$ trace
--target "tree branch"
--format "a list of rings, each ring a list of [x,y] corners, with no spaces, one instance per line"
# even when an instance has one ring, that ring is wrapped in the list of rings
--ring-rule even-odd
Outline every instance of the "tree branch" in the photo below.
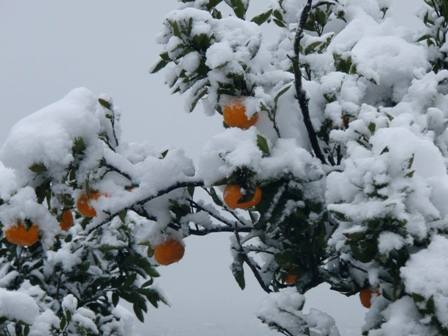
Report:
[[[294,57],[289,56],[292,63],[295,80],[296,97],[299,103],[303,118],[303,119],[313,151],[316,156],[323,164],[327,163],[319,144],[317,136],[311,121],[309,109],[309,100],[305,91],[303,88],[302,77],[302,72],[300,68],[300,45],[303,35],[304,27],[309,16],[312,6],[312,0],[308,0],[306,5],[301,14],[299,23],[295,37],[294,44]]]
[[[216,227],[212,228],[209,228],[211,229],[206,228],[198,230],[189,228],[189,234],[199,236],[204,236],[212,233],[229,232],[234,232],[236,228],[226,227]],[[251,228],[247,227],[243,228],[238,228],[238,231],[248,233],[251,231]]]
[[[238,229],[235,228],[235,234],[236,240],[239,246],[239,251],[238,251],[241,255],[243,259],[243,263],[244,262],[248,265],[259,284],[263,290],[267,293],[271,293],[272,291],[264,282],[259,271],[257,267],[252,261],[250,257],[247,254],[242,245],[238,230]]]
[[[146,203],[150,201],[168,193],[177,189],[191,187],[203,186],[203,181],[197,181],[193,180],[191,181],[186,181],[175,183],[174,185],[170,186],[142,199],[142,200],[138,201],[131,205],[125,207],[113,213],[108,213],[108,217],[92,228],[87,232],[87,235],[91,234],[92,232],[106,224],[111,221],[114,217],[118,216],[121,212],[131,210],[135,210],[137,206],[142,206]]]

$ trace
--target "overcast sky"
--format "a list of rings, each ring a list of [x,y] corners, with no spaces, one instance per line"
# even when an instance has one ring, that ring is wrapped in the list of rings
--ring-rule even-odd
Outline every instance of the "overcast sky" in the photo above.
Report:
[[[176,7],[176,0],[136,0],[130,1],[108,0],[0,0],[0,142],[4,140],[11,126],[21,118],[62,97],[72,88],[84,86],[97,93],[108,93],[121,108],[123,133],[126,141],[146,141],[158,146],[183,147],[191,156],[196,157],[205,141],[222,130],[221,121],[217,116],[207,117],[199,110],[191,114],[184,113],[182,97],[170,95],[168,89],[163,83],[163,75],[149,75],[148,70],[157,59],[159,48],[155,42],[164,15]],[[255,317],[255,312],[264,295],[251,277],[248,282],[248,288],[243,293],[236,285],[229,270],[230,260],[228,236],[202,238],[187,238],[186,257],[178,264],[161,269],[162,277],[159,285],[171,302],[173,306],[151,311],[140,335],[161,336],[187,336],[272,335]],[[322,288],[311,292],[309,303],[333,315],[337,320],[343,336],[358,335],[364,312],[357,297],[346,298]]]

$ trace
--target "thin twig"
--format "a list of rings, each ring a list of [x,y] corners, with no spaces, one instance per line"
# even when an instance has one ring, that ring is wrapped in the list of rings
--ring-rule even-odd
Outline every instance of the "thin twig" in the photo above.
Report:
[[[213,228],[208,228],[200,229],[198,230],[189,228],[189,234],[199,236],[204,236],[213,233],[230,232],[234,232],[236,228],[224,227],[215,227]],[[247,227],[245,228],[239,228],[237,229],[241,232],[249,233],[252,229]]]
[[[242,245],[238,230],[236,229],[234,230],[235,234],[236,240],[239,246],[239,251],[238,251],[241,255],[243,259],[243,262],[245,262],[251,270],[256,279],[263,290],[267,293],[271,293],[272,291],[264,282],[259,271],[257,267],[252,261],[247,254]]]
[[[247,224],[239,220],[238,216],[237,219],[237,223],[233,223],[227,219],[199,204],[193,200],[189,199],[190,204],[197,209],[204,211],[212,217],[233,229],[238,226],[238,221],[243,227],[247,227]]]
[[[103,163],[102,161],[102,166],[108,169],[109,170],[105,173],[107,174],[109,172],[115,172],[121,175],[130,181],[133,182],[133,180],[131,176],[127,173],[114,166],[109,163],[104,161]]]

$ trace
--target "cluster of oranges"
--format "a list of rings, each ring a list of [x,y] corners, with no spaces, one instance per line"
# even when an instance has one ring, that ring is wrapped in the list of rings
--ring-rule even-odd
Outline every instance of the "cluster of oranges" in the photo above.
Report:
[[[5,230],[5,237],[8,242],[15,245],[28,247],[36,244],[39,240],[39,227],[34,223],[23,223],[19,221],[14,225]],[[106,195],[96,191],[92,191],[90,192],[82,193],[77,200],[76,205],[78,211],[83,217],[92,218],[96,216],[96,211],[91,202],[100,198],[100,197]],[[68,231],[73,226],[74,222],[73,214],[71,209],[64,209],[61,216],[59,224],[62,231]]]
[[[229,127],[236,127],[242,129],[248,129],[256,123],[258,119],[258,113],[253,114],[250,118],[246,114],[246,108],[244,100],[240,99],[236,99],[224,106],[223,113],[224,123]],[[225,187],[223,195],[224,202],[230,209],[249,209],[259,204],[262,199],[262,192],[261,188],[257,186],[251,198],[249,199],[243,194],[241,186],[236,184],[232,184]],[[282,278],[283,285],[294,286],[297,282],[299,278],[298,274],[292,271],[285,274]]]
[[[229,127],[237,127],[243,129],[247,129],[255,124],[258,120],[258,116],[256,113],[249,118],[246,114],[246,108],[243,100],[237,99],[224,106],[223,113],[224,123]],[[184,256],[185,248],[181,241],[174,239],[169,239],[155,246],[154,251],[154,259],[161,265],[168,265],[179,261]],[[226,186],[224,193],[224,201],[228,207],[234,209],[238,208],[243,209],[247,209],[257,205],[261,201],[262,195],[261,188],[257,187],[254,194],[250,199],[241,201],[244,197],[241,186],[234,184]]]
[[[245,102],[242,98],[238,98],[223,106],[223,115],[224,123],[229,127],[236,127],[242,129],[248,129],[256,123],[258,119],[258,113],[253,114],[252,116],[248,117],[246,113],[246,107]],[[227,206],[232,209],[248,209],[259,204],[262,198],[262,190],[257,186],[251,198],[247,199],[243,193],[242,187],[236,184],[226,185],[223,195],[224,201]]]
[[[5,232],[5,237],[8,242],[19,246],[28,247],[32,246],[39,241],[39,226],[33,223],[27,223],[25,224],[20,221],[8,228]],[[162,265],[168,265],[178,261],[184,256],[184,247],[181,242],[173,239],[170,239],[156,246],[154,252],[154,257],[157,262]],[[107,197],[107,195],[98,191],[89,191],[81,194],[76,201],[76,207],[79,214],[87,218],[94,218],[97,214],[96,209],[93,207],[92,202],[97,200],[101,197]],[[71,208],[63,210],[59,224],[61,229],[65,231],[69,230],[74,223],[73,214]]]
[[[257,113],[250,117],[247,117],[246,112],[246,108],[243,101],[238,99],[224,106],[223,113],[224,123],[229,127],[237,127],[243,129],[247,129],[256,123],[258,119]],[[154,251],[154,259],[161,265],[168,265],[179,261],[184,255],[185,249],[183,244],[179,240],[173,239],[169,239],[155,246]],[[261,200],[262,194],[261,189],[257,187],[254,194],[251,199],[242,201],[243,197],[243,194],[239,185],[228,185],[224,191],[224,201],[229,208],[237,208],[246,209],[257,205]]]

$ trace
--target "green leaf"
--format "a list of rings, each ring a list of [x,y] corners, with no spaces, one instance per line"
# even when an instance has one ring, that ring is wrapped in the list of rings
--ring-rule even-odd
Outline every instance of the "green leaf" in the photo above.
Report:
[[[192,42],[194,47],[200,50],[207,50],[210,46],[212,41],[209,35],[202,33],[204,34],[200,34],[194,35],[191,41]]]
[[[207,86],[205,84],[203,87],[194,94],[194,98],[192,100],[189,105],[189,112],[192,112],[195,108],[202,97],[207,94],[208,90]]]
[[[224,205],[222,201],[219,197],[217,193],[216,194],[216,190],[212,187],[209,191],[211,197],[214,203],[219,206],[223,206]]]
[[[195,187],[193,186],[188,186],[187,189],[187,191],[190,197],[193,198],[195,190]]]
[[[243,263],[240,257],[241,256],[237,256],[231,266],[232,273],[237,283],[242,290],[246,289],[245,288],[245,281]]]
[[[407,168],[410,169],[411,169],[412,165],[413,166],[415,158],[415,154],[411,154],[413,155],[409,158]]]
[[[87,147],[83,138],[82,137],[78,137],[74,139],[74,140],[72,148],[72,151],[74,155],[83,155]]]
[[[372,135],[373,134],[374,134],[376,130],[376,124],[372,122],[370,122],[368,126],[368,128]]]
[[[276,107],[277,107],[279,98],[284,94],[291,88],[291,84],[289,84],[287,85],[278,92],[274,98],[274,102]]]
[[[143,283],[141,287],[144,288],[151,286],[154,282],[154,279],[152,278]]]
[[[166,67],[169,63],[169,62],[163,59],[162,59],[151,68],[150,73],[152,74],[156,73]]]
[[[321,27],[325,27],[325,26],[327,22],[327,17],[325,13],[321,10],[318,8],[317,7],[315,14],[316,21],[318,22]]]
[[[333,53],[334,64],[337,71],[343,72],[349,74],[356,74],[356,65],[354,65],[351,57],[350,56],[346,57],[335,53],[334,55]]]
[[[222,2],[222,0],[209,0],[209,3],[207,4],[207,8],[209,11],[213,8],[217,6],[218,4]]]
[[[270,152],[268,143],[266,139],[266,138],[261,135],[257,135],[257,144],[258,148],[262,151],[262,153],[266,156],[270,155]]]
[[[63,330],[65,327],[67,323],[65,316],[63,315],[60,320],[60,323],[59,328]]]
[[[273,12],[273,10],[271,9],[267,11],[256,16],[251,19],[251,21],[259,25],[261,25],[267,21],[268,20],[269,20]]]
[[[321,40],[310,44],[305,48],[304,53],[306,55],[313,53],[317,48],[318,46],[322,44]]]
[[[127,214],[127,210],[122,210],[118,215],[119,218],[124,225],[125,223],[125,222]]]
[[[134,312],[137,318],[142,322],[144,322],[144,316],[142,310],[139,305],[135,304],[134,303],[133,308]]]
[[[286,26],[286,24],[283,17],[282,13],[278,10],[274,10],[272,14],[274,18],[274,23],[278,26],[282,28],[285,28]]]
[[[152,257],[154,255],[154,251],[152,247],[150,246],[148,246],[147,249],[147,255],[148,257]]]
[[[107,109],[111,110],[112,108],[112,104],[108,101],[102,98],[99,98],[98,101],[101,106]]]
[[[230,0],[231,5],[237,17],[243,19],[245,18],[246,11],[247,9],[244,4],[242,0]]]
[[[29,168],[30,171],[37,174],[41,174],[47,171],[47,167],[42,163],[33,163]]]
[[[118,304],[119,300],[119,296],[117,292],[113,292],[112,295],[112,303],[114,306],[115,308]]]
[[[177,37],[182,38],[182,36],[178,23],[176,21],[172,21],[168,20],[168,22],[171,28],[173,35]]]
[[[162,160],[163,159],[164,159],[168,153],[170,151],[168,149],[164,151],[163,152],[162,151],[160,155]]]
[[[148,300],[153,306],[157,308],[158,306],[158,302],[160,301],[164,302],[161,298],[159,294],[156,290],[148,288],[143,288],[139,290]]]

